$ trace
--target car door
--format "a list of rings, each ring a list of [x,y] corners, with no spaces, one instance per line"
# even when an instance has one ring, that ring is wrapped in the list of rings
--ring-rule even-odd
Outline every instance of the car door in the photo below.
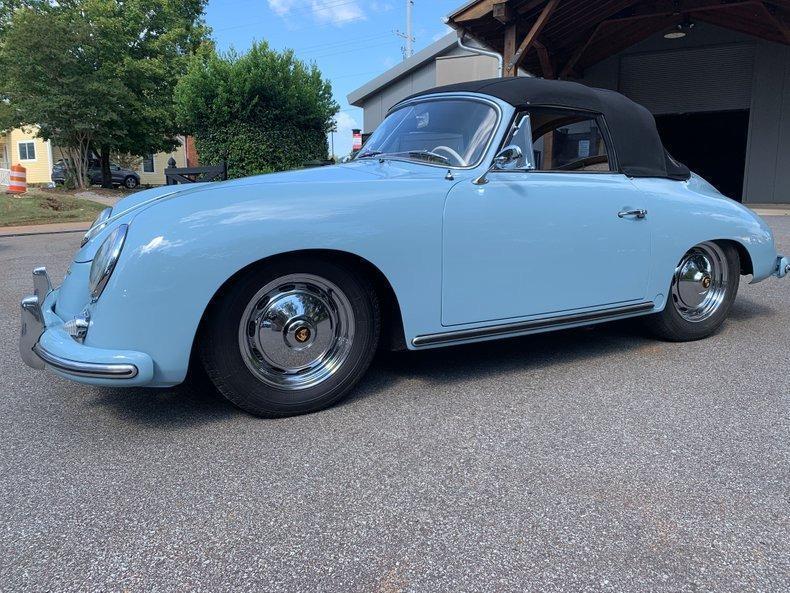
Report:
[[[520,146],[525,157],[515,170],[490,172],[484,185],[466,181],[456,184],[447,196],[444,218],[443,246],[442,324],[447,326],[552,314],[640,302],[646,299],[651,237],[646,198],[625,175],[616,172],[616,155],[612,154],[603,119],[599,115],[551,109],[519,114],[507,144]]]
[[[118,164],[111,164],[111,170],[112,180],[114,184],[122,184],[125,178],[125,173]]]

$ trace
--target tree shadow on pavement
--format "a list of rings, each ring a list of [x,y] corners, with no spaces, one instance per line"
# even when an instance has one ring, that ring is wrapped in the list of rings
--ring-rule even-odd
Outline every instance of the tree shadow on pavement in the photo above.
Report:
[[[777,311],[749,298],[738,295],[728,316],[728,320],[741,321],[746,321],[756,318],[772,316]]]
[[[550,332],[515,338],[415,352],[383,352],[379,354],[358,388],[342,403],[348,403],[377,394],[403,379],[418,379],[430,385],[449,384],[515,372],[522,372],[605,356],[614,352],[624,352],[643,347],[656,341],[644,331],[640,320],[625,320],[601,325]]]
[[[577,362],[637,350],[647,353],[661,353],[663,343],[651,337],[637,318],[598,325],[467,345],[413,352],[382,352],[378,354],[366,375],[350,395],[337,405],[343,406],[365,399],[386,395],[399,381],[416,378],[430,386],[445,385],[515,372],[524,372]],[[94,403],[109,408],[121,418],[148,425],[168,427],[217,422],[247,414],[226,401],[216,390],[203,373],[192,375],[184,384],[168,389],[103,389]],[[732,318],[739,321],[772,314],[773,309],[746,299],[733,307]]]
[[[122,419],[151,426],[159,426],[163,428],[219,422],[245,414],[222,397],[204,375],[200,373],[189,376],[185,382],[180,385],[167,389],[144,388],[119,389],[113,388],[99,390],[98,397],[94,400],[94,404],[108,409]]]

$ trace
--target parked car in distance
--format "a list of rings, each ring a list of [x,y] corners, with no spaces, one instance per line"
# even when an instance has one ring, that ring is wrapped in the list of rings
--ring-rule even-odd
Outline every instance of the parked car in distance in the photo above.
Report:
[[[788,274],[788,259],[777,254],[771,230],[759,216],[721,193],[666,154],[651,113],[621,95],[568,82],[515,77],[460,84],[409,97],[394,107],[352,162],[210,184],[162,187],[130,195],[102,213],[86,234],[61,287],[53,290],[44,268],[34,269],[34,294],[22,301],[21,355],[27,364],[85,384],[168,387],[183,382],[189,369],[200,365],[224,397],[253,414],[270,417],[313,412],[337,402],[359,382],[378,347],[415,350],[456,345],[644,316],[658,337],[678,341],[702,339],[714,333],[727,317],[744,274],[754,282]]]
[[[133,170],[122,168],[118,164],[111,163],[110,169],[114,186],[122,186],[128,189],[134,189],[140,185],[140,175]],[[89,180],[92,185],[97,185],[102,183],[102,176],[101,165],[99,161],[95,159],[91,159],[89,163],[88,172]],[[56,184],[63,184],[66,180],[66,168],[64,160],[60,159],[54,164],[52,172],[52,181]]]

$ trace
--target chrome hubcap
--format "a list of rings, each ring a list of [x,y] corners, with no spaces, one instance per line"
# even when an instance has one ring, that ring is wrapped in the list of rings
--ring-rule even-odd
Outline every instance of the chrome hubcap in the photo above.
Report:
[[[239,345],[246,365],[255,376],[266,384],[282,389],[297,390],[315,386],[333,375],[345,361],[351,349],[354,335],[354,317],[350,303],[344,293],[334,284],[322,278],[306,274],[295,274],[282,277],[267,284],[251,300],[244,311],[239,328]]]
[[[676,309],[683,319],[692,322],[699,322],[709,318],[717,311],[723,302],[727,290],[728,276],[726,257],[723,251],[715,243],[703,243],[688,251],[677,267],[672,284],[672,298]]]

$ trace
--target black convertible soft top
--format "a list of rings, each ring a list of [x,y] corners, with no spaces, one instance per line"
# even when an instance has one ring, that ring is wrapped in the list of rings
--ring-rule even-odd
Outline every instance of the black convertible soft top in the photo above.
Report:
[[[677,162],[666,151],[659,136],[654,117],[647,109],[615,91],[589,87],[575,82],[550,80],[528,77],[512,77],[474,81],[438,87],[413,95],[409,99],[436,93],[449,92],[470,92],[488,95],[507,102],[517,108],[524,108],[529,106],[562,107],[598,113],[604,117],[615,148],[620,172],[632,177],[660,177],[686,181],[691,176],[688,167]]]

